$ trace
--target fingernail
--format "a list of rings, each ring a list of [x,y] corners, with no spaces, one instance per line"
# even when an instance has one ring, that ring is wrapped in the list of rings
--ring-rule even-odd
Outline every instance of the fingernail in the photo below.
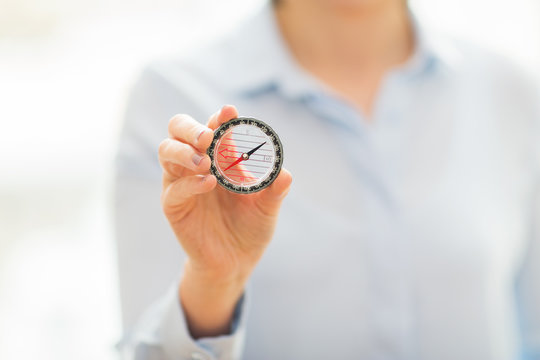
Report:
[[[193,153],[192,159],[193,163],[197,166],[200,164],[204,157],[204,155],[203,154],[195,153],[194,155]]]
[[[205,134],[206,129],[203,129],[199,134],[197,137],[196,141],[197,139],[197,143],[203,134],[204,132]]]

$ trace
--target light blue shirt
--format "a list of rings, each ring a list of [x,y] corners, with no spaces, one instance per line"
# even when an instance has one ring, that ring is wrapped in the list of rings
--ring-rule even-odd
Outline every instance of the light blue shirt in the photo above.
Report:
[[[126,336],[120,347],[126,359],[241,359],[271,360],[282,359],[391,359],[460,360],[540,358],[540,141],[538,104],[531,80],[507,61],[416,27],[416,50],[409,62],[386,75],[377,98],[373,117],[369,123],[356,108],[296,65],[280,37],[270,6],[233,33],[195,53],[151,65],[144,71],[130,98],[118,156],[117,218],[120,283]],[[284,148],[284,166],[294,174],[293,188],[284,203],[275,237],[251,278],[244,300],[238,304],[231,335],[193,340],[188,333],[176,290],[184,256],[162,214],[159,203],[161,172],[157,159],[158,143],[167,136],[167,122],[175,113],[187,113],[202,122],[226,103],[236,104],[242,116],[252,116],[268,122],[280,135]]]

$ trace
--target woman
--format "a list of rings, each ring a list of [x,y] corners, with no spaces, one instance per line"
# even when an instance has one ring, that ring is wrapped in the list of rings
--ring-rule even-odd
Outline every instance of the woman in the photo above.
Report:
[[[204,50],[149,66],[134,89],[127,114],[118,163],[118,243],[125,328],[131,329],[122,348],[129,359],[240,359],[353,359],[515,359],[522,355],[540,357],[540,216],[537,115],[533,89],[526,78],[503,60],[427,32],[412,19],[404,0],[284,0],[265,8],[254,19]],[[253,195],[235,195],[216,185],[216,178],[208,174],[210,160],[205,153],[216,127],[240,114],[260,118],[276,129],[284,145],[285,168],[271,187]],[[162,185],[161,206],[169,223],[159,218],[159,187]],[[225,106],[202,124],[217,106],[229,103],[237,106]],[[153,154],[158,148],[163,177],[160,184],[160,168]],[[170,281],[174,285],[163,295],[159,295]],[[179,282],[173,279],[183,264]]]

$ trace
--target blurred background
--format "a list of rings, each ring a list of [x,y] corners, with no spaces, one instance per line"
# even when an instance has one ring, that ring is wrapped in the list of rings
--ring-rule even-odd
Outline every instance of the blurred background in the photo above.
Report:
[[[258,8],[264,0],[0,0],[0,359],[115,359],[114,346],[120,336],[120,325],[111,203],[111,191],[113,160],[127,92],[141,68],[151,59],[190,51],[200,43],[233,26]],[[421,20],[436,28],[510,57],[533,74],[540,75],[540,0],[415,0],[410,3]]]

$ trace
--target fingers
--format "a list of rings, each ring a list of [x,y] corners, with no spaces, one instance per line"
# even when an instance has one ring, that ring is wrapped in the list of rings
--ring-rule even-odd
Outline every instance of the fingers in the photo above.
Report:
[[[169,138],[162,141],[159,147],[159,161],[164,170],[164,185],[167,186],[181,177],[185,175],[184,170],[187,169],[196,174],[203,174],[209,170],[211,161],[206,152],[214,136],[213,130],[225,122],[234,118],[238,117],[238,111],[233,105],[225,105],[209,119],[208,126],[204,126],[188,115],[184,114],[179,114],[172,117],[168,125]]]
[[[217,183],[215,176],[211,175],[194,175],[180,178],[170,184],[164,191],[162,197],[162,203],[164,210],[170,209],[183,204],[195,195],[206,193],[214,189]]]
[[[159,147],[159,159],[162,166],[165,171],[165,177],[166,183],[173,181],[182,175],[185,168],[191,170],[197,174],[207,172],[210,166],[210,159],[205,153],[213,138],[213,130],[223,123],[233,118],[238,117],[238,111],[233,105],[225,105],[209,119],[209,125],[212,129],[201,124],[190,116],[185,114],[180,114],[173,116],[169,122],[168,130],[170,138],[164,140]]]
[[[217,112],[212,115],[209,120],[207,125],[210,129],[214,130],[222,124],[226,122],[239,116],[238,111],[235,106],[231,105],[225,105]]]
[[[184,114],[177,114],[169,122],[168,131],[169,129],[169,136],[174,139],[178,140],[195,148],[201,152],[205,152],[211,142],[213,135],[213,131],[195,120],[191,116]]]
[[[209,156],[195,149],[191,146],[173,139],[167,138],[160,143],[159,148],[159,160],[162,166],[165,170],[173,173],[172,175],[178,176],[182,175],[177,172],[178,167],[189,169],[198,174],[204,173],[208,171],[210,166],[210,160]],[[171,163],[177,166],[170,166]]]
[[[174,116],[169,122],[169,136],[182,142],[190,145],[202,152],[205,152],[212,140],[213,136],[213,130],[228,121],[239,116],[236,107],[229,105],[225,105],[220,110],[210,117],[209,121],[207,126],[202,125],[190,116],[185,114],[179,114]]]

